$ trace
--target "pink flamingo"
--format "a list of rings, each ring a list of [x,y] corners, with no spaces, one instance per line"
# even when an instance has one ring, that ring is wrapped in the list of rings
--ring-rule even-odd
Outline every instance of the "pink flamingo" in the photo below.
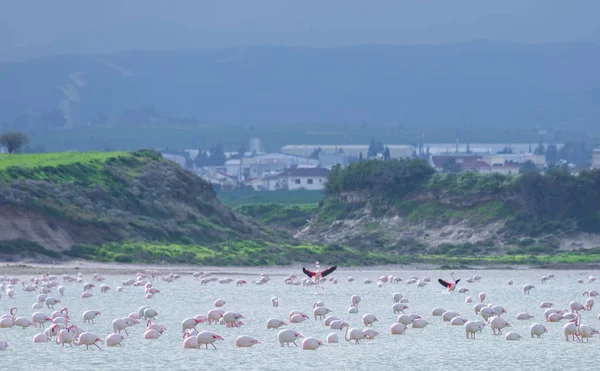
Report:
[[[62,344],[63,349],[66,342],[67,343],[72,347],[72,344],[73,340],[78,336],[79,330],[77,326],[73,324],[72,325],[60,331],[57,336],[56,340],[56,344]]]
[[[98,349],[102,350],[102,348],[97,345],[97,342],[104,342],[103,340],[96,335],[88,332],[82,332],[84,333],[78,335],[78,337],[74,339],[73,343],[77,346],[85,345],[86,346],[86,350],[88,350],[90,345],[95,345]]]

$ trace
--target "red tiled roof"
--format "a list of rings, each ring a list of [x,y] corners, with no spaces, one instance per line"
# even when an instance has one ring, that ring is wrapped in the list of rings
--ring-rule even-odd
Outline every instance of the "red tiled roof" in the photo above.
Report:
[[[463,160],[466,158],[480,158],[475,156],[469,155],[457,155],[455,156],[433,156],[431,157],[432,161],[433,162],[435,167],[439,168],[443,167],[444,164],[452,159],[458,160],[456,161]]]
[[[462,170],[469,169],[488,168],[492,166],[485,161],[482,160],[481,157],[469,155],[463,156],[458,155],[456,156],[432,156],[432,162],[436,168],[441,168],[449,161],[453,159],[459,164]]]
[[[490,164],[485,161],[484,161],[479,158],[465,158],[458,162],[460,163],[461,169],[473,169],[486,168],[490,168],[491,166]]]

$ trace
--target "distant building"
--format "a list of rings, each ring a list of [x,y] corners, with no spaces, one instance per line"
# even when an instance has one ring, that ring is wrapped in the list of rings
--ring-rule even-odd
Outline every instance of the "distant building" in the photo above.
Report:
[[[490,160],[484,157],[475,155],[460,154],[458,155],[445,155],[431,156],[431,164],[437,171],[447,171],[450,164],[455,163],[459,172],[470,171],[480,173],[498,173],[506,175],[519,175],[520,165],[516,163],[506,162],[502,162],[490,163]],[[451,170],[456,172],[456,169]]]
[[[314,145],[298,144],[296,145],[287,145],[281,148],[282,153],[290,154],[300,156],[309,156],[314,153],[314,151],[319,149],[326,153],[334,153],[342,150],[347,157],[358,157],[361,153],[365,159],[367,156],[369,146],[368,144],[362,145],[330,145],[320,144]],[[412,156],[414,149],[411,145],[405,145],[391,144],[386,146],[390,149],[390,158],[407,158]]]
[[[445,155],[431,156],[430,163],[437,171],[450,171],[448,169],[453,163],[458,168],[451,171],[472,171],[483,173],[487,173],[491,172],[491,165],[478,156],[472,155],[461,154],[457,155]]]
[[[595,169],[600,169],[600,148],[595,148],[592,153],[592,168]]]
[[[288,169],[278,174],[272,174],[257,178],[252,178],[246,179],[244,183],[252,187],[257,191],[266,191],[287,190],[291,191],[302,190],[323,190],[327,181],[329,170],[322,168],[305,168],[300,167]]]
[[[186,160],[184,156],[162,153],[162,157],[168,160],[170,160],[177,163],[179,165],[183,167],[187,166],[186,165]]]
[[[312,159],[305,157],[279,153],[270,153],[249,157],[244,157],[240,159],[232,159],[225,162],[226,174],[244,179],[250,178],[254,179],[267,175],[281,172],[291,167],[304,166],[316,167],[320,162],[316,159]]]
[[[329,170],[322,168],[297,168],[295,169],[289,169],[278,176],[281,182],[282,189],[293,190],[298,190],[302,189],[309,190],[323,190],[327,181]]]
[[[335,165],[339,164],[343,167],[349,163],[349,157],[342,151],[335,152],[329,153],[324,151],[320,151],[318,156],[319,166],[325,168],[331,169]]]
[[[512,154],[525,154],[530,153],[530,148],[532,148],[532,152],[537,147],[538,143],[457,143],[428,143],[423,145],[423,148],[427,148],[429,154],[434,155],[446,154],[467,153],[478,155],[495,154],[504,150],[505,147],[512,149]],[[554,143],[558,150],[565,145],[561,143]]]
[[[539,155],[531,153],[522,153],[520,154],[497,154],[483,155],[482,159],[488,163],[493,166],[503,165],[506,163],[516,163],[520,164],[529,161],[533,162],[538,168],[543,168],[546,164],[546,160],[545,155]]]
[[[250,141],[250,152],[253,153],[260,153],[261,151],[261,142],[259,138],[251,138]]]
[[[194,170],[201,178],[209,182],[213,185],[218,186],[223,189],[234,189],[239,186],[238,179],[227,174],[224,167],[214,166],[216,167],[204,167],[200,169]]]

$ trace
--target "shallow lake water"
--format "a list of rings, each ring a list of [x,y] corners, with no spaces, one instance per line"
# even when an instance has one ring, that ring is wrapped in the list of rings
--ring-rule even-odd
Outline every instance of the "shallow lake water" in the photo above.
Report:
[[[169,329],[158,340],[144,340],[144,324],[127,329],[130,334],[121,347],[107,347],[101,344],[102,350],[81,347],[63,348],[54,343],[34,344],[31,338],[41,330],[32,327],[0,329],[0,339],[9,342],[8,350],[0,351],[0,368],[4,370],[37,369],[129,369],[272,370],[310,368],[341,370],[396,369],[423,370],[476,370],[499,369],[563,370],[569,368],[595,368],[600,347],[600,335],[590,339],[589,343],[566,342],[562,330],[566,321],[546,323],[540,303],[549,300],[558,308],[568,309],[570,301],[585,302],[584,290],[600,289],[600,282],[587,284],[588,276],[598,274],[593,271],[555,271],[523,270],[456,271],[456,277],[462,279],[458,286],[470,289],[466,294],[449,293],[436,282],[438,278],[450,279],[448,271],[372,270],[345,270],[341,268],[330,277],[338,277],[339,284],[326,283],[321,295],[315,295],[314,288],[285,285],[283,279],[291,272],[265,269],[272,279],[266,285],[256,285],[251,282],[258,279],[261,271],[248,269],[215,275],[220,278],[231,277],[234,281],[229,284],[210,283],[203,287],[197,278],[187,275],[172,283],[155,280],[153,285],[161,290],[153,299],[144,299],[144,287],[124,286],[124,292],[116,292],[116,287],[133,275],[104,275],[105,281],[113,289],[105,294],[99,292],[99,283],[93,291],[94,296],[84,300],[80,296],[83,291],[81,283],[62,283],[61,275],[57,275],[66,295],[61,298],[56,290],[50,295],[62,299],[63,303],[55,305],[55,311],[67,305],[73,322],[103,338],[112,332],[111,320],[126,316],[143,305],[149,305],[159,313],[156,321]],[[434,307],[457,311],[468,320],[482,319],[473,310],[479,292],[486,292],[486,303],[502,304],[508,313],[503,315],[511,325],[510,329],[524,336],[520,341],[507,341],[487,327],[473,339],[466,339],[464,326],[453,326],[430,314]],[[214,331],[225,338],[216,343],[217,349],[183,349],[181,321],[185,318],[208,313],[217,297],[226,300],[224,310],[238,311],[244,315],[244,325],[239,328],[200,324],[197,329]],[[337,332],[340,338],[340,344],[327,344],[315,351],[303,350],[299,347],[281,347],[277,340],[277,330],[267,330],[265,325],[268,318],[278,318],[288,322],[288,313],[292,310],[300,310],[311,316],[310,320],[285,327],[326,342],[328,333]],[[367,313],[375,314],[379,320],[372,327],[381,332],[375,339],[363,341],[358,345],[343,341],[343,332],[332,330],[312,318],[313,302],[322,300],[332,313],[349,322],[351,327],[365,328],[361,317]],[[390,325],[396,322],[397,315],[392,312],[392,295],[396,291],[409,299],[407,313],[415,313],[432,323],[423,329],[409,329],[402,335],[390,335]],[[33,312],[40,311],[50,315],[52,309],[31,309],[38,293],[25,292],[19,283],[16,287],[13,301],[4,295],[0,301],[0,315],[8,313],[11,306],[18,307],[18,316],[30,317]],[[250,335],[263,342],[251,348],[235,348],[235,338],[240,335]],[[582,322],[600,328],[597,315],[600,310],[600,297],[596,309],[582,312]],[[549,331],[539,339],[530,337],[529,326],[535,322],[543,323]],[[400,277],[404,282],[376,287],[377,278],[385,273]],[[86,310],[99,310],[102,314],[96,318],[96,324],[82,324],[82,313]],[[431,277],[431,282],[423,288],[405,283],[413,275],[420,278]],[[359,314],[348,314],[351,295],[360,295]],[[514,316],[520,312],[528,312],[536,316],[533,320],[517,321]],[[540,284],[540,276],[554,272],[556,279]],[[482,277],[481,283],[467,283],[466,278],[477,274]],[[522,286],[528,283],[536,285],[529,295],[524,295]],[[247,279],[248,285],[236,288],[235,282],[237,278]],[[271,296],[278,296],[280,307],[272,307]],[[92,274],[84,274],[84,282],[92,282]],[[473,304],[465,303],[465,296],[473,296]],[[347,276],[355,277],[354,283],[347,282]],[[513,286],[506,285],[509,278],[515,282]],[[23,280],[29,280],[30,276],[16,276]],[[373,284],[364,284],[365,279],[373,280]],[[584,284],[576,283],[583,278]]]

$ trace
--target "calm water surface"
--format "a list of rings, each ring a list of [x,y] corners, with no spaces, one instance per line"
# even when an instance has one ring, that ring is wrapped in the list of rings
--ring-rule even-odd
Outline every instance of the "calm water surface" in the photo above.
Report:
[[[33,344],[32,337],[41,330],[32,327],[24,330],[19,328],[0,329],[0,339],[10,342],[9,349],[0,353],[0,370],[43,369],[105,370],[110,369],[156,370],[160,369],[267,370],[298,369],[307,367],[334,370],[385,370],[398,369],[421,370],[506,370],[529,369],[560,370],[578,368],[599,369],[597,355],[600,350],[600,337],[592,338],[588,344],[566,342],[562,330],[564,322],[546,324],[540,302],[550,301],[560,308],[567,308],[572,300],[585,302],[584,290],[595,289],[600,291],[600,282],[587,285],[587,276],[599,274],[592,271],[553,271],[557,279],[540,285],[540,277],[551,272],[534,270],[492,271],[456,271],[456,276],[463,279],[458,286],[471,290],[465,294],[449,294],[435,281],[439,278],[450,279],[446,271],[346,271],[340,269],[332,275],[339,278],[339,284],[326,283],[323,294],[316,296],[313,288],[285,285],[282,278],[290,272],[264,270],[273,280],[261,286],[250,283],[259,277],[260,271],[247,271],[225,275],[235,280],[230,284],[213,283],[201,287],[199,280],[188,275],[173,283],[154,281],[162,293],[149,300],[144,298],[143,288],[125,287],[123,292],[116,292],[115,288],[131,276],[105,275],[106,283],[114,289],[105,294],[101,294],[97,286],[91,299],[81,299],[82,284],[66,283],[63,301],[70,311],[72,321],[103,338],[112,331],[112,319],[126,316],[143,305],[149,305],[159,312],[156,322],[169,328],[159,340],[143,340],[144,326],[138,325],[128,329],[130,334],[121,347],[87,350],[83,347],[63,348],[53,343]],[[277,340],[277,330],[267,330],[265,324],[268,318],[279,318],[288,322],[288,311],[301,310],[312,316],[312,305],[317,300],[323,300],[332,313],[350,322],[351,327],[362,327],[362,314],[373,313],[380,319],[372,327],[382,332],[375,339],[356,345],[343,341],[343,332],[336,331],[342,341],[338,344],[329,344],[315,351],[304,351],[299,347],[281,348]],[[508,312],[505,316],[514,330],[525,337],[519,341],[507,341],[501,336],[494,336],[489,326],[475,339],[466,340],[464,327],[452,326],[438,317],[430,316],[434,306],[456,311],[469,320],[481,319],[472,310],[480,291],[487,293],[486,303],[502,304]],[[246,317],[242,328],[226,328],[220,325],[199,325],[199,329],[215,331],[226,339],[216,343],[218,349],[183,349],[181,322],[184,318],[206,313],[218,297],[228,301],[223,309],[241,312]],[[432,323],[424,329],[408,329],[404,335],[390,335],[389,327],[398,317],[392,313],[392,295],[396,291],[410,300],[408,312],[418,314]],[[0,302],[0,314],[7,314],[11,305],[19,308],[18,316],[30,316],[35,310],[51,315],[52,309],[30,309],[38,293],[24,292],[19,284],[15,289],[15,300],[9,300],[4,295]],[[422,289],[404,282],[379,288],[374,284],[363,284],[364,279],[376,280],[382,273],[401,277],[405,281],[412,275],[422,278],[431,276],[431,283]],[[328,334],[335,331],[324,326],[322,322],[311,319],[288,327],[325,342]],[[251,335],[263,342],[251,348],[236,348],[234,342],[238,335]],[[529,326],[534,322],[544,323],[549,332],[540,339],[530,339]],[[583,312],[583,322],[600,328],[597,317],[600,307],[600,297],[598,307],[590,312]],[[82,324],[82,311],[94,309],[102,313],[93,324]],[[360,295],[359,314],[347,314],[351,295]],[[516,321],[515,314],[526,311],[537,317],[529,321]],[[467,284],[464,279],[477,273],[483,277],[480,283]],[[522,286],[528,282],[536,285],[529,295],[523,295]],[[236,278],[245,278],[249,283],[244,287],[235,287]],[[269,302],[272,296],[278,296],[280,305],[276,308]],[[472,304],[465,303],[465,297],[470,295],[475,299]],[[84,275],[84,282],[92,282],[91,275]],[[356,280],[351,284],[345,280],[352,275]],[[513,287],[506,284],[509,278],[514,281]],[[584,284],[576,283],[579,278],[584,279]],[[18,276],[27,281],[30,276]],[[59,297],[57,291],[50,296]]]

